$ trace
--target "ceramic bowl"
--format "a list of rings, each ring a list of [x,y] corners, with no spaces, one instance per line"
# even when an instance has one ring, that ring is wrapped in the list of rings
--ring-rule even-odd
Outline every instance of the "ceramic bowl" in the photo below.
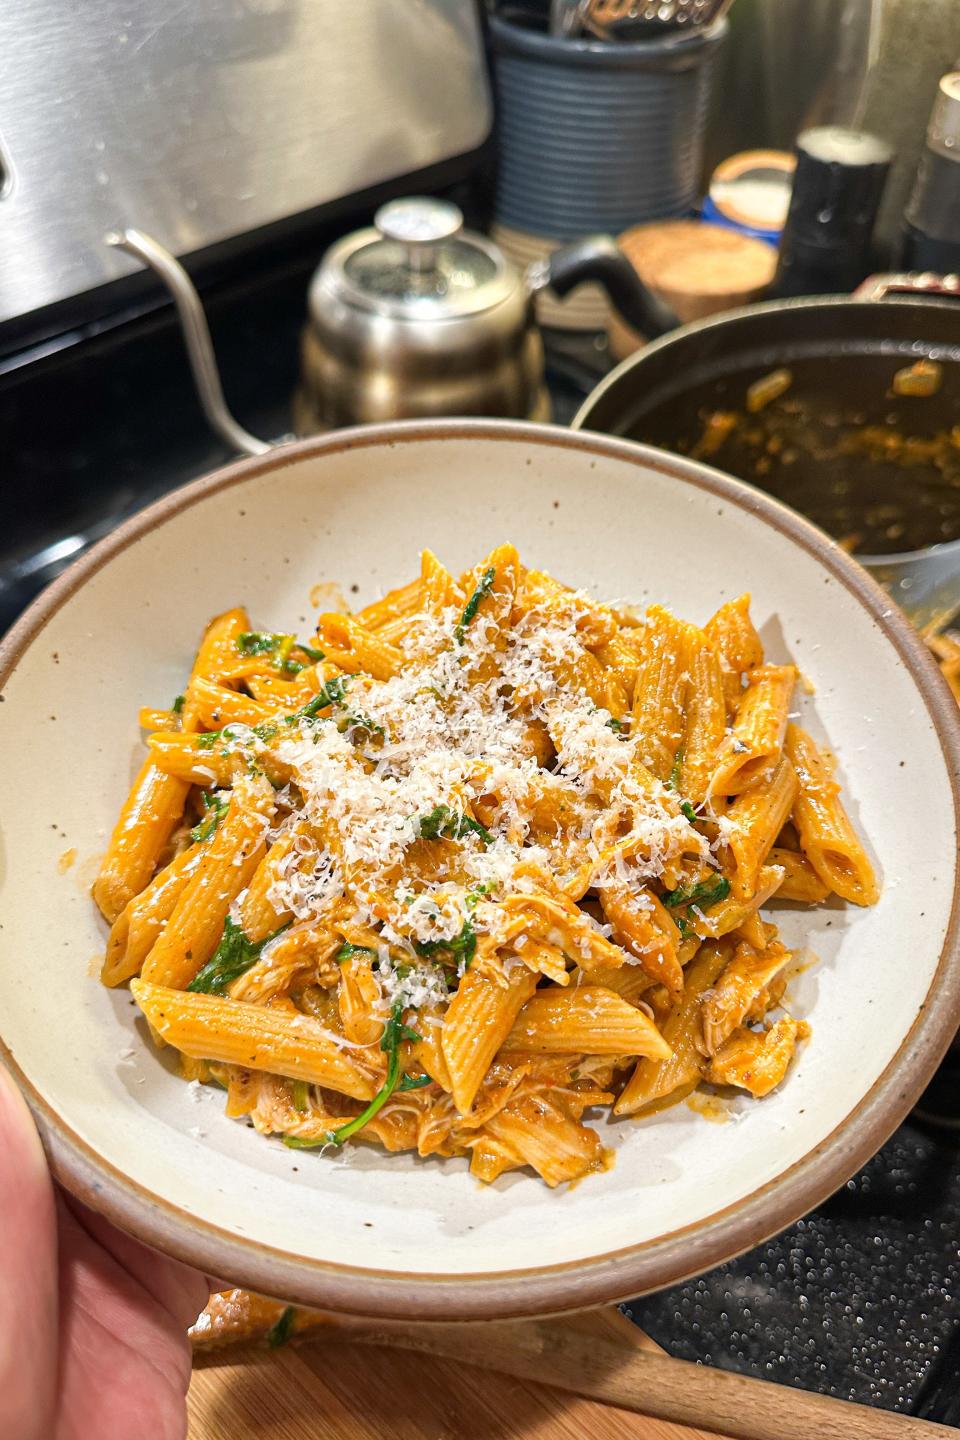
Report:
[[[453,1319],[556,1312],[637,1295],[720,1263],[795,1220],[850,1176],[897,1126],[930,1077],[957,1023],[960,976],[957,910],[958,708],[918,640],[878,587],[824,535],[762,494],[689,461],[604,436],[494,421],[448,421],[342,431],[230,466],[174,493],[122,526],[42,594],[4,642],[0,664],[0,793],[2,800],[0,1050],[29,1099],[60,1182],[130,1232],[219,1276],[270,1294],[355,1315]],[[293,1152],[224,1117],[221,1093],[186,1086],[147,1040],[128,994],[103,990],[94,975],[106,932],[88,895],[92,875],[141,752],[137,706],[167,703],[180,689],[206,617],[241,600],[261,627],[302,632],[311,623],[311,586],[333,580],[359,606],[414,573],[420,548],[428,544],[456,571],[509,537],[527,562],[608,599],[659,600],[697,622],[747,587],[769,656],[794,660],[817,688],[797,701],[805,724],[831,741],[852,812],[867,837],[885,888],[876,909],[779,907],[787,941],[819,957],[790,982],[791,1006],[814,1030],[780,1089],[761,1102],[736,1102],[722,1125],[682,1104],[642,1122],[597,1120],[617,1157],[612,1170],[559,1193],[523,1172],[482,1188],[459,1161],[421,1160],[356,1144],[335,1155]]]

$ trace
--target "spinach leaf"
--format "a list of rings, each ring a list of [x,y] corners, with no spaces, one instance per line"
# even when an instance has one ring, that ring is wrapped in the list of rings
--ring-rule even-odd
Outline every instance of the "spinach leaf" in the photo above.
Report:
[[[283,637],[276,634],[264,632],[243,632],[237,637],[236,646],[241,653],[246,655],[269,654],[273,653]]]
[[[417,819],[417,832],[420,838],[431,840],[442,838],[458,840],[471,833],[477,834],[485,846],[489,846],[494,838],[487,829],[474,819],[462,813],[455,813],[445,805],[437,805],[433,810]]]
[[[345,709],[336,721],[336,726],[340,734],[352,729],[364,730],[371,735],[385,736],[384,727],[361,712]]]
[[[296,1312],[294,1306],[287,1306],[278,1318],[265,1337],[266,1343],[270,1348],[277,1348],[287,1343],[290,1337]]]
[[[468,918],[457,936],[442,940],[434,941],[414,942],[414,948],[419,956],[430,958],[447,952],[457,964],[466,970],[469,966],[476,952],[477,944],[476,934],[471,920]]]
[[[348,683],[347,678],[338,676],[326,681],[315,696],[301,708],[285,718],[285,724],[292,725],[304,719],[313,719],[319,710],[335,705],[342,701],[346,693]]]
[[[229,797],[219,793],[202,792],[201,797],[205,812],[204,816],[190,831],[191,839],[196,843],[202,843],[211,837],[215,832],[221,820],[226,814],[229,808]]]
[[[212,957],[186,988],[192,993],[204,993],[224,996],[230,983],[248,970],[258,959],[264,947],[289,926],[289,922],[259,942],[250,942],[241,928],[228,915],[221,939]]]
[[[355,945],[349,942],[345,942],[333,956],[335,963],[340,964],[358,955],[364,954],[373,956],[376,952],[369,947]]]
[[[668,908],[686,907],[695,905],[702,910],[720,902],[727,897],[730,891],[730,883],[725,876],[715,875],[688,887],[682,887],[664,894],[663,901]]]
[[[664,782],[664,787],[676,792],[679,788],[682,776],[682,770],[684,758],[684,749],[682,745],[677,751],[670,774]],[[680,804],[681,813],[693,824],[699,818],[690,800],[682,800]]]
[[[228,726],[195,736],[197,748],[205,750],[212,749],[226,739],[233,739],[236,744],[243,745],[243,731],[247,730],[258,739],[266,743],[275,738],[280,733],[278,722],[264,722],[257,725],[241,727]],[[288,727],[304,720],[313,720],[320,710],[339,703],[343,699],[347,686],[347,677],[334,677],[325,683],[314,697],[297,711],[283,717],[283,721]],[[240,728],[241,734],[237,736],[226,732],[233,732],[235,728]]]
[[[298,673],[304,668],[302,664],[291,658],[291,651],[298,650],[312,662],[318,662],[324,658],[324,652],[296,639],[295,635],[266,632],[243,632],[238,637],[236,643],[238,651],[246,655],[267,655],[271,656],[277,669],[283,673],[294,675]]]
[[[492,588],[496,575],[495,567],[490,567],[485,572],[468,601],[454,632],[457,644],[463,645],[465,637],[465,631],[474,618],[482,601]]]
[[[329,1144],[342,1145],[366,1125],[380,1110],[396,1089],[407,1090],[419,1088],[430,1082],[430,1076],[410,1077],[400,1074],[400,1046],[404,1040],[417,1041],[422,1038],[420,1034],[403,1023],[403,1004],[398,1000],[394,1005],[381,1037],[380,1048],[388,1057],[387,1075],[384,1083],[366,1108],[358,1115],[317,1138],[304,1139],[291,1135],[284,1135],[283,1143],[292,1149],[307,1149],[321,1147]]]
[[[666,788],[676,791],[679,787],[681,779],[684,754],[684,749],[682,745],[677,752],[669,775],[664,784]]]

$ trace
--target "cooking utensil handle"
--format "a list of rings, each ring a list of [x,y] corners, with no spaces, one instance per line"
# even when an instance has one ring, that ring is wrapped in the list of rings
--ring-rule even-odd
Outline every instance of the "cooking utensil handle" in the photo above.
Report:
[[[613,305],[625,322],[650,340],[679,325],[677,316],[646,287],[635,269],[610,235],[597,234],[558,248],[545,261],[539,262],[527,274],[533,289],[547,285],[561,298],[576,286],[587,281],[597,283],[605,289]]]
[[[950,274],[941,276],[932,272],[905,272],[901,273],[880,273],[868,277],[852,292],[852,298],[858,300],[879,300],[889,295],[902,294],[914,296],[932,295],[947,298],[960,299],[960,275]]]
[[[744,1440],[932,1440],[945,1440],[956,1432],[939,1424],[812,1393],[638,1349],[625,1340],[580,1333],[562,1321],[446,1325],[358,1322],[354,1338],[364,1343],[380,1343],[425,1352],[562,1389],[653,1417]]]
[[[247,432],[232,415],[225,400],[208,324],[196,288],[183,266],[165,247],[144,232],[131,228],[104,236],[107,244],[120,248],[139,259],[157,274],[168,290],[176,307],[200,404],[211,427],[231,449],[247,455],[262,455],[274,447]]]

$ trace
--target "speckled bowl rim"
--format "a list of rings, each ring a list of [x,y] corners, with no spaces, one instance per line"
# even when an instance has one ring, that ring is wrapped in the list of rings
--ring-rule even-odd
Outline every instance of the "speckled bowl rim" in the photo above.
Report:
[[[259,1292],[353,1316],[438,1321],[505,1318],[557,1313],[618,1301],[673,1284],[734,1258],[787,1226],[825,1199],[872,1156],[901,1122],[924,1089],[950,1043],[960,1017],[960,886],[955,858],[950,917],[938,965],[923,1005],[893,1059],[863,1098],[819,1145],[762,1187],[725,1209],[671,1233],[596,1257],[553,1265],[482,1274],[389,1272],[320,1261],[253,1242],[188,1213],[146,1190],[96,1154],[38,1094],[0,1037],[0,1055],[21,1086],[36,1119],[56,1178],[74,1195],[141,1240],[206,1272]],[[960,817],[960,709],[924,645],[871,577],[813,525],[769,497],[702,464],[632,442],[584,431],[498,420],[439,420],[403,422],[346,430],[282,446],[264,456],[235,462],[175,491],[134,516],[76,562],[35,600],[0,644],[0,690],[48,622],[98,570],[137,539],[203,499],[301,460],[356,449],[380,450],[411,442],[478,439],[557,447],[650,469],[707,492],[767,523],[807,551],[857,599],[895,649],[910,674],[938,737],[950,779],[955,815]]]

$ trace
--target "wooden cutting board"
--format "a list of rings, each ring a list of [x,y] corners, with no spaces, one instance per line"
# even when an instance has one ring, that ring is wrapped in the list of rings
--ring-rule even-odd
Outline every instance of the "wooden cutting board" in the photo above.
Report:
[[[189,1440],[386,1440],[535,1440],[708,1440],[705,1432],[652,1419],[531,1384],[406,1352],[349,1345],[327,1330],[302,1342],[272,1351],[241,1346],[198,1357],[188,1398],[190,1419]],[[656,1348],[653,1342],[614,1309],[570,1318],[568,1324],[586,1332],[627,1334],[638,1347]]]

